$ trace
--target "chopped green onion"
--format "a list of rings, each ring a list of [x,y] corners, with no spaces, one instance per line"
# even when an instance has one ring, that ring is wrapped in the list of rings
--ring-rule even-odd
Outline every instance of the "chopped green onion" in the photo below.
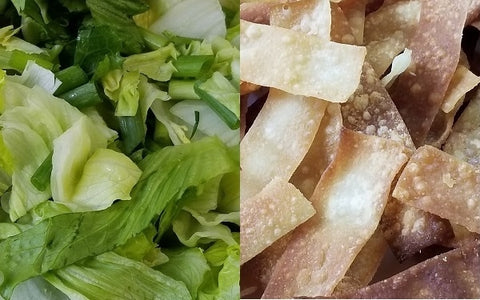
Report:
[[[60,95],[75,88],[88,82],[88,78],[87,74],[83,70],[83,69],[76,65],[74,65],[58,72],[54,74],[62,83],[59,88],[55,91],[54,95]]]
[[[220,102],[211,94],[201,87],[201,83],[197,82],[194,86],[194,90],[200,97],[204,101],[209,105],[212,110],[216,112],[219,117],[228,125],[230,129],[237,129],[240,125],[240,121],[238,117],[230,110]]]
[[[169,82],[168,89],[168,93],[172,99],[177,100],[182,100],[186,99],[191,100],[199,100],[200,98],[195,91],[194,87],[195,83],[195,81],[183,80],[172,80]]]
[[[180,77],[190,77],[197,78],[205,74],[206,70],[208,70],[213,63],[214,59],[214,55],[193,55],[189,56],[181,56],[176,59],[173,64],[177,71],[173,73],[173,77],[179,78]]]
[[[191,139],[193,138],[198,128],[199,123],[200,119],[200,112],[198,111],[194,111],[195,117],[195,121],[190,138]]]
[[[45,191],[48,186],[50,182],[50,178],[52,170],[52,160],[53,152],[51,152],[45,159],[32,176],[30,181],[34,186],[34,187],[40,191]]]
[[[98,94],[95,84],[90,82],[80,86],[61,95],[59,97],[70,103],[72,105],[78,108],[83,108],[93,106],[103,102]]]
[[[121,116],[117,117],[119,124],[120,131],[120,135],[123,141],[123,145],[124,151],[128,154],[132,153],[133,150],[141,143],[142,143],[145,135],[144,126],[142,118],[138,110],[136,116]]]

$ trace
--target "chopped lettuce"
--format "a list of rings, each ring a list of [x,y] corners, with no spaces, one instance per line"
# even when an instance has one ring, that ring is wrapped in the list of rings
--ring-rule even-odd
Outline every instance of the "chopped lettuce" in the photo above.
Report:
[[[72,299],[180,299],[191,299],[188,291],[184,283],[176,280],[139,262],[132,260],[111,252],[107,252],[92,258],[90,258],[59,270],[45,274],[44,276],[50,283],[63,292]]]
[[[1,296],[8,297],[19,282],[46,272],[64,267],[86,257],[103,253],[123,244],[134,235],[145,229],[153,218],[159,215],[170,202],[180,200],[187,189],[197,186],[221,175],[238,170],[238,164],[230,158],[228,151],[218,139],[208,138],[198,142],[165,148],[151,154],[141,161],[139,165],[143,172],[139,181],[132,191],[132,200],[120,202],[103,211],[59,215],[46,220],[15,236],[0,242],[0,271],[4,279],[0,286]]]

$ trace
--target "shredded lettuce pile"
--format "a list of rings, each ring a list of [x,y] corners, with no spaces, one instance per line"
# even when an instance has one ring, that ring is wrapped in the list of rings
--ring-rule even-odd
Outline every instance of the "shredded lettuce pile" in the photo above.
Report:
[[[239,39],[239,0],[52,0],[0,0],[0,299],[239,299]]]

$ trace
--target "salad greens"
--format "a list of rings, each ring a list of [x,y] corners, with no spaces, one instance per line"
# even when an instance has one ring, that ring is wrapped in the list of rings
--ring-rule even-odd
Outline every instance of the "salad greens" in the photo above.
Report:
[[[239,0],[0,0],[0,299],[234,299],[239,297]]]

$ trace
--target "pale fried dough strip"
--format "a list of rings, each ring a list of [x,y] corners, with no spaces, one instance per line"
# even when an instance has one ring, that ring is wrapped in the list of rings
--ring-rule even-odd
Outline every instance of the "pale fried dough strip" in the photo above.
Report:
[[[342,133],[339,148],[335,159],[323,175],[311,199],[317,214],[295,230],[287,249],[277,264],[263,296],[267,298],[286,298],[302,296],[329,296],[345,274],[355,257],[376,229],[389,195],[390,187],[395,175],[406,161],[409,150],[400,143],[372,136],[368,136],[345,129]]]
[[[431,146],[423,146],[416,151],[403,171],[396,185],[392,195],[400,201],[450,220],[454,223],[464,226],[471,231],[480,233],[480,171],[469,164]]]
[[[241,248],[240,263],[244,263],[260,253],[278,239],[314,215],[315,211],[310,203],[302,194],[299,190],[285,180],[278,178],[274,178],[262,191],[251,199],[242,203],[240,212],[241,224]]]
[[[259,193],[267,183],[277,176],[288,181],[307,152],[313,141],[325,111],[327,103],[317,99],[291,95],[280,90],[270,89],[269,95],[263,107],[252,126],[240,143],[241,155],[240,163],[241,167],[241,197],[242,201]]]

